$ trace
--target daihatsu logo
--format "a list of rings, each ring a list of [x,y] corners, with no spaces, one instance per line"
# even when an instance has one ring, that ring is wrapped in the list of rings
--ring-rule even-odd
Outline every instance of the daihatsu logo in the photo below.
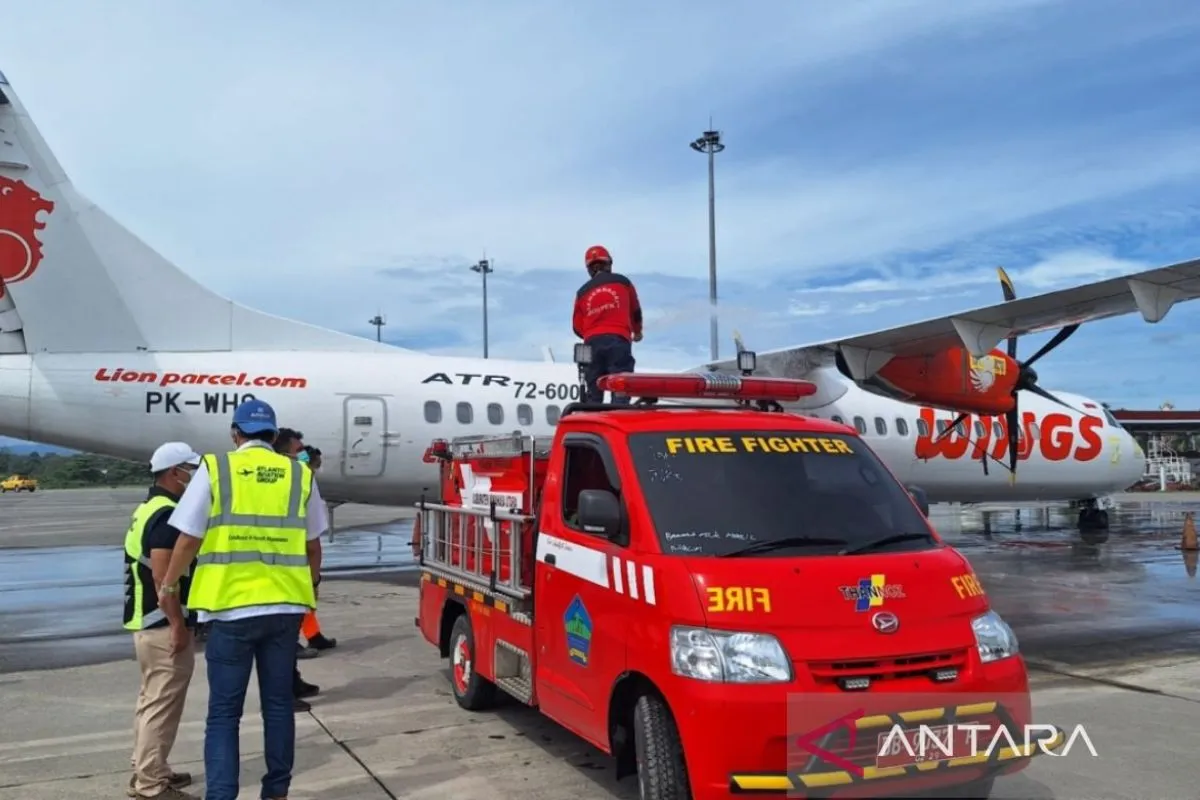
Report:
[[[896,632],[899,626],[899,621],[897,616],[893,612],[882,611],[873,615],[871,619],[873,627],[879,632],[883,634],[890,634]]]

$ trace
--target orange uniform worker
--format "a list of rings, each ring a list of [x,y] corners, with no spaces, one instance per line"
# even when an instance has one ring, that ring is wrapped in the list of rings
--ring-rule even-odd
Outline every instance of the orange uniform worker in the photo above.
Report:
[[[337,642],[336,638],[325,637],[321,630],[315,610],[307,613],[304,618],[301,625],[301,634],[307,642],[307,646],[318,651],[336,647]],[[321,453],[320,449],[310,445],[304,445],[302,450],[295,454],[298,461],[308,463],[314,474],[319,472],[321,465]]]
[[[590,278],[577,292],[573,315],[573,330],[591,349],[591,363],[585,367],[586,394],[583,401],[591,403],[603,402],[603,394],[596,382],[604,375],[633,371],[635,364],[631,343],[642,341],[642,309],[634,286],[626,276],[612,271],[613,259],[605,247],[597,245],[589,248],[585,254],[585,264]],[[616,404],[627,404],[630,398],[614,396],[612,402]]]

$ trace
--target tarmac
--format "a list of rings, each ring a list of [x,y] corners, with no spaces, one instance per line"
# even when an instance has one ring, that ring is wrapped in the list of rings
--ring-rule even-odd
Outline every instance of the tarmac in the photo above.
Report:
[[[1136,494],[1118,497],[1107,534],[1082,535],[1075,529],[1075,512],[1045,506],[985,510],[937,506],[932,514],[939,531],[970,559],[996,610],[1014,626],[1031,673],[1036,719],[1071,730],[1082,723],[1098,756],[1078,742],[1065,757],[1040,756],[1021,774],[998,781],[996,798],[1200,798],[1192,759],[1200,747],[1200,621],[1195,560],[1178,550],[1184,511],[1200,511],[1200,495]],[[326,549],[330,578],[322,586],[320,617],[326,634],[338,638],[338,648],[299,664],[305,679],[322,686],[310,712],[297,715],[297,757],[290,800],[375,800],[382,797],[447,800],[519,796],[524,800],[606,800],[638,796],[633,779],[616,783],[611,760],[532,710],[511,701],[495,711],[473,714],[459,709],[451,695],[446,665],[413,627],[417,594],[408,543],[411,530],[403,509],[340,507],[335,514],[336,530]],[[122,798],[129,774],[132,715],[138,680],[129,637],[120,631],[121,563],[119,542],[142,490],[78,490],[0,497],[0,799]],[[196,775],[195,794],[202,795],[205,694],[204,659],[200,653],[172,766]],[[242,724],[242,798],[256,798],[263,768],[257,693],[251,685]]]

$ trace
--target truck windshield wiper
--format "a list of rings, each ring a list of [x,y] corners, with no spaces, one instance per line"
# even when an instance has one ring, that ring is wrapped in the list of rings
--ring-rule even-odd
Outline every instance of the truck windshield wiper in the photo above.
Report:
[[[846,540],[841,538],[802,536],[794,536],[773,540],[758,542],[737,550],[721,554],[719,557],[734,557],[762,553],[784,548],[811,545],[830,545],[847,544]]]
[[[841,551],[838,555],[850,555],[871,551],[890,544],[921,539],[934,540],[930,533],[916,532],[894,534],[870,541],[858,546]]]

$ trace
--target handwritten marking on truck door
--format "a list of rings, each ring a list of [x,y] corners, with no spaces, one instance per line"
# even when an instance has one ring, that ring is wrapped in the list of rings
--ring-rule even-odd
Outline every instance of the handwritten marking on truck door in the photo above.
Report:
[[[973,573],[951,577],[951,583],[961,599],[984,596],[985,592],[981,584]]]
[[[846,440],[822,437],[790,435],[786,436],[743,436],[739,437],[721,436],[708,437],[704,436],[669,437],[664,442],[670,456],[684,451],[689,454],[756,453],[771,453],[828,454],[832,455],[853,454],[853,450]]]
[[[769,590],[763,587],[742,587],[735,586],[731,587],[707,587],[708,604],[707,611],[715,613],[753,612],[759,611],[767,613],[771,613],[771,600]]]

